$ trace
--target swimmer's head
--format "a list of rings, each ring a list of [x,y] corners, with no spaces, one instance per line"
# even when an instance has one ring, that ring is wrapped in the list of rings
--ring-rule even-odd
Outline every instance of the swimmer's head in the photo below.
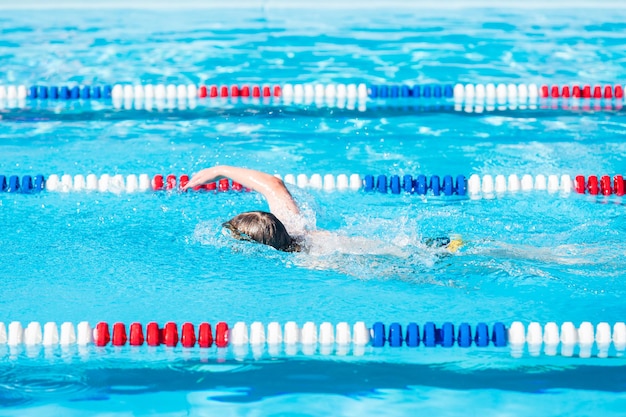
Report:
[[[230,232],[230,235],[236,239],[241,240],[253,241],[271,246],[278,250],[289,252],[295,252],[300,250],[299,245],[297,245],[288,233],[282,222],[271,213],[260,211],[253,211],[240,214],[221,225]]]

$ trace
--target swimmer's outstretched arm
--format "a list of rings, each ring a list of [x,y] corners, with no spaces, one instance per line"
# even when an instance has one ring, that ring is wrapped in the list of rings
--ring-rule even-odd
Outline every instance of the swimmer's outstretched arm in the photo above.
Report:
[[[269,174],[263,172],[250,169],[228,166],[214,166],[200,171],[194,175],[184,188],[185,191],[189,188],[204,184],[223,178],[228,178],[248,188],[260,193],[266,198],[271,212],[275,214],[286,211],[298,216],[300,212],[296,203],[282,180]]]

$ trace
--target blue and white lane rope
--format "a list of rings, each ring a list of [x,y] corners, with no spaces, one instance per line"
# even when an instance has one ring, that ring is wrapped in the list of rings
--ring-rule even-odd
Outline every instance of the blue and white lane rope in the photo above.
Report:
[[[467,197],[471,199],[494,198],[507,193],[538,191],[561,195],[568,195],[574,191],[579,194],[624,196],[626,187],[623,175],[584,176],[578,175],[573,179],[569,174],[557,175],[547,175],[540,174],[533,176],[526,174],[520,177],[515,174],[506,176],[501,174],[494,176],[473,174],[467,180],[465,176],[437,175],[400,176],[345,174],[334,175],[330,174],[323,175],[288,174],[283,177],[276,175],[287,183],[301,187],[329,191],[359,191],[398,194],[411,194],[429,196],[454,196]],[[109,192],[117,194],[165,190],[172,191],[180,190],[189,180],[189,175],[155,175],[151,177],[146,174],[124,176],[104,174],[98,177],[94,174],[72,176],[68,174],[60,176],[54,174],[47,177],[26,175],[22,177],[0,175],[0,192],[31,194],[46,190],[52,192],[81,192],[88,191]],[[223,179],[218,182],[194,188],[195,191],[247,191],[239,184]]]
[[[483,322],[473,326],[468,323],[461,323],[457,326],[450,322],[439,325],[429,321],[421,325],[414,322],[403,325],[397,321],[388,325],[377,321],[368,327],[364,322],[356,322],[352,326],[346,322],[336,323],[324,322],[319,325],[308,321],[301,326],[292,321],[281,324],[277,322],[268,323],[254,322],[249,325],[244,322],[237,322],[232,327],[224,322],[217,322],[214,331],[210,323],[204,322],[197,325],[186,322],[179,327],[175,322],[167,322],[163,326],[153,321],[145,325],[135,322],[128,326],[128,333],[125,324],[100,322],[93,326],[84,321],[77,324],[66,322],[59,327],[56,322],[47,322],[43,326],[38,322],[31,322],[24,328],[20,322],[14,321],[6,325],[0,321],[0,345],[33,347],[42,345],[46,348],[94,345],[100,347],[109,346],[159,346],[191,348],[197,347],[204,348],[215,346],[219,348],[249,346],[260,348],[283,346],[301,346],[303,353],[315,354],[317,348],[357,348],[369,346],[373,348],[391,347],[426,348],[444,347],[477,348],[509,348],[512,356],[521,356],[526,352],[532,356],[545,355],[577,356],[583,358],[594,356],[604,358],[612,355],[623,356],[626,349],[626,324],[622,322],[613,323],[601,322],[594,325],[590,322],[583,322],[577,327],[571,322],[560,323],[550,322],[543,324],[534,321],[525,326],[521,321],[516,321],[507,326],[499,321],[490,326]]]

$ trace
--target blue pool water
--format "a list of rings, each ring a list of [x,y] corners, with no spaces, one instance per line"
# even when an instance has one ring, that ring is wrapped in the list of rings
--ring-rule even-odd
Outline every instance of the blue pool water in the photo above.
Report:
[[[454,322],[616,322],[624,320],[624,198],[526,192],[485,199],[291,189],[320,228],[402,244],[413,252],[408,258],[332,253],[321,256],[279,253],[268,248],[233,241],[221,234],[220,224],[239,212],[267,207],[255,193],[43,193],[32,195],[0,193],[0,322],[81,322],[264,322]],[[236,10],[52,10],[5,11],[0,19],[0,84],[80,84],[362,83],[618,83],[624,70],[624,10],[509,9],[391,10],[285,10],[256,7]],[[436,108],[419,111],[384,105],[362,111],[313,106],[260,105],[154,111],[98,109],[98,105],[70,104],[59,107],[44,102],[0,111],[0,175],[71,174],[190,174],[213,164],[239,165],[280,174],[488,175],[625,175],[624,111],[618,110],[513,109],[476,114]],[[143,415],[411,415],[418,411],[440,415],[621,415],[626,403],[625,361],[613,352],[609,358],[513,355],[508,348],[367,348],[363,354],[276,355],[158,348],[17,349],[0,345],[0,415],[73,415],[123,413]],[[423,238],[460,233],[467,243],[457,255],[443,257],[422,245]]]

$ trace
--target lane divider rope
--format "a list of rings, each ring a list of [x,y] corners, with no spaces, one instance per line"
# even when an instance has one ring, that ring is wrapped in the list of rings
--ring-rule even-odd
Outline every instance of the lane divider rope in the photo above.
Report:
[[[356,322],[351,326],[346,322],[337,323],[323,322],[319,326],[313,322],[307,322],[300,328],[296,322],[290,321],[282,325],[277,322],[268,323],[254,322],[249,325],[244,322],[237,322],[231,327],[225,322],[218,322],[213,329],[210,323],[204,321],[198,325],[186,322],[179,326],[173,322],[168,322],[161,326],[154,321],[144,325],[135,321],[127,327],[124,323],[116,322],[111,326],[105,322],[98,322],[93,328],[86,320],[75,325],[70,322],[63,322],[59,328],[55,322],[47,322],[43,326],[38,322],[30,322],[25,329],[20,322],[15,321],[6,326],[0,321],[0,345],[17,346],[44,346],[48,347],[77,345],[114,346],[158,346],[192,348],[196,346],[200,348],[238,346],[293,345],[326,346],[416,347],[423,346],[428,348],[457,346],[463,348],[475,347],[482,348],[492,346],[498,348],[509,347],[514,356],[526,350],[532,355],[540,355],[542,347],[546,355],[557,355],[557,346],[561,345],[561,355],[572,356],[576,353],[581,357],[590,357],[595,350],[597,357],[608,357],[611,346],[617,352],[626,351],[626,324],[622,322],[613,323],[601,322],[595,326],[590,322],[584,321],[577,327],[571,322],[557,323],[549,322],[542,326],[539,322],[530,322],[527,327],[520,321],[515,321],[507,327],[501,322],[494,323],[491,327],[482,322],[473,327],[464,322],[457,326],[448,321],[439,326],[432,322],[426,322],[421,326],[414,322],[403,325],[395,321],[387,326],[381,322],[375,322],[369,327],[363,322]]]
[[[400,194],[409,194],[442,196],[467,196],[472,199],[490,198],[507,193],[514,193],[522,191],[545,191],[552,193],[568,194],[574,191],[579,194],[623,196],[626,190],[626,183],[623,175],[584,176],[579,174],[572,179],[568,174],[547,176],[540,174],[533,176],[526,174],[521,177],[515,174],[506,176],[501,174],[495,176],[472,174],[468,179],[463,175],[459,175],[454,178],[450,175],[419,175],[415,177],[408,175],[364,175],[355,174],[323,175],[288,174],[283,177],[276,175],[287,183],[303,188],[309,188],[329,191],[344,190]],[[94,174],[72,176],[66,173],[60,177],[55,174],[45,177],[40,174],[35,176],[25,175],[21,177],[0,175],[0,192],[17,193],[36,193],[45,190],[53,192],[70,192],[93,191],[118,193],[129,193],[153,191],[178,191],[188,183],[190,177],[185,174],[178,177],[172,174],[166,176],[158,174],[151,177],[146,174],[124,176],[104,174],[99,177]],[[216,182],[194,187],[193,191],[251,191],[239,184],[224,178]]]
[[[595,85],[585,84],[538,85],[534,83],[485,83],[458,83],[454,85],[443,83],[420,84],[410,83],[387,83],[377,84],[355,83],[315,83],[251,84],[233,84],[229,85],[207,84],[119,84],[111,85],[71,85],[57,86],[35,85],[28,87],[24,85],[0,85],[0,100],[18,100],[35,99],[39,100],[142,99],[166,99],[170,100],[250,97],[255,98],[292,98],[302,97],[330,99],[339,98],[401,99],[405,98],[418,99],[492,100],[523,102],[539,98],[624,99],[624,86],[616,84]]]

